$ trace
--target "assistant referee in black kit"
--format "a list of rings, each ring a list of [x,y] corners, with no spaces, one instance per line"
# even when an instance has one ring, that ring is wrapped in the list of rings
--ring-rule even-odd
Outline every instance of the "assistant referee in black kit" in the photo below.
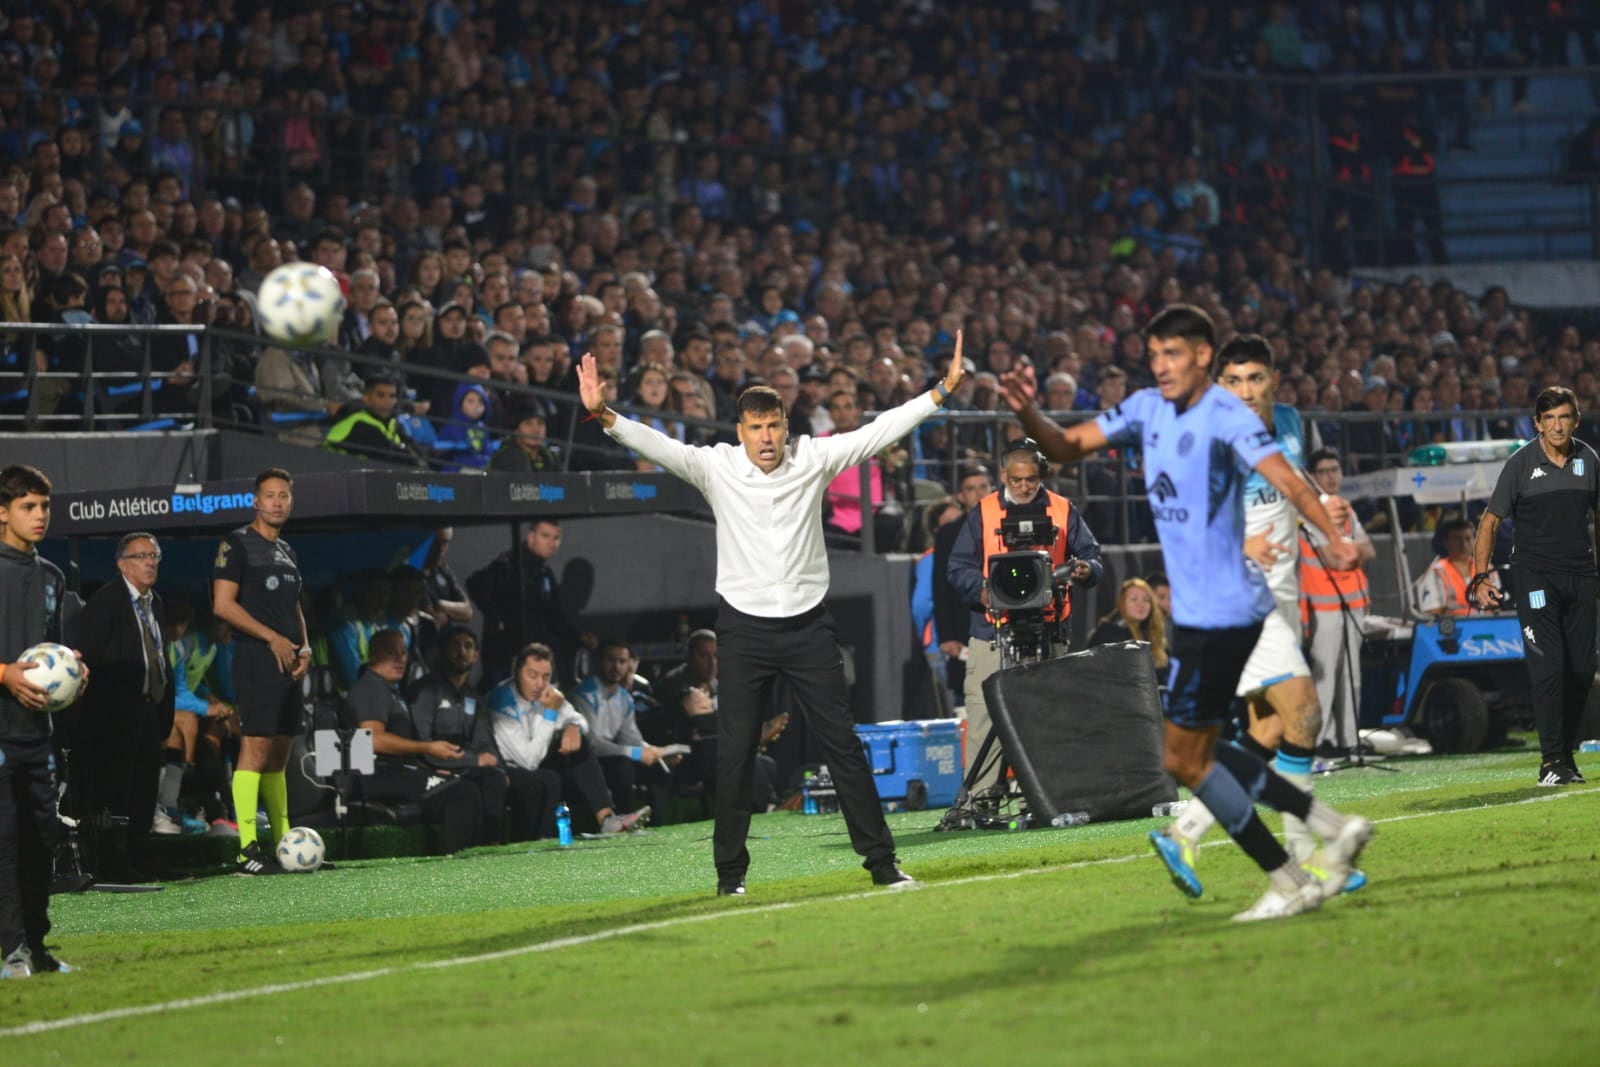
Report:
[[[963,377],[959,333],[947,378],[935,388],[878,417],[866,427],[825,438],[801,437],[789,442],[786,414],[780,394],[764,386],[749,387],[739,396],[737,432],[741,445],[689,446],[637,422],[620,419],[606,406],[594,358],[586,353],[579,366],[580,399],[612,438],[702,491],[716,518],[719,673],[714,853],[719,895],[744,895],[749,856],[746,845],[752,806],[752,777],[762,724],[770,717],[774,684],[786,677],[827,758],[851,840],[876,884],[898,888],[915,884],[897,865],[893,840],[848,709],[848,692],[833,620],[823,603],[830,581],[822,527],[822,502],[827,484],[842,471],[860,463],[909,432],[942,404]]]
[[[213,609],[216,617],[232,626],[237,640],[232,670],[242,734],[232,788],[240,837],[237,873],[252,875],[280,873],[271,848],[263,849],[257,840],[256,817],[258,801],[265,805],[275,842],[289,830],[285,770],[294,736],[301,731],[302,703],[298,684],[310,665],[310,649],[301,605],[302,583],[295,553],[280,535],[293,510],[292,481],[288,472],[274,467],[259,474],[255,482],[255,517],[251,523],[225,536],[219,544],[213,567]]]
[[[1536,438],[1507,459],[1480,523],[1475,544],[1476,575],[1468,592],[1479,607],[1488,610],[1504,602],[1505,595],[1486,582],[1491,552],[1501,519],[1513,520],[1513,546],[1509,584],[1522,630],[1542,757],[1538,785],[1557,786],[1584,782],[1575,760],[1579,729],[1596,669],[1597,576],[1596,551],[1600,522],[1589,528],[1600,505],[1600,459],[1593,448],[1572,436],[1578,417],[1577,397],[1566,387],[1549,387],[1539,393],[1535,405]]]

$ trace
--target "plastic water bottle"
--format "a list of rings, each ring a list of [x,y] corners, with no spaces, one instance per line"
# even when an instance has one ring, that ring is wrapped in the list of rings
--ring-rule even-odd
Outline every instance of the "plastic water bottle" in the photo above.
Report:
[[[1160,818],[1178,816],[1187,806],[1188,801],[1177,801],[1154,805],[1151,811],[1152,817]]]
[[[1078,826],[1088,824],[1092,819],[1087,811],[1060,813],[1051,820],[1050,826],[1061,828]]]
[[[802,810],[804,815],[815,815],[819,813],[817,801],[811,792],[811,787],[815,781],[815,777],[812,772],[807,771],[804,775],[802,790],[803,801]]]
[[[570,812],[567,805],[563,802],[558,805],[556,812],[556,821],[559,846],[571,846],[573,839]]]
[[[1580,745],[1580,751],[1589,752],[1600,752],[1600,739],[1584,740]]]

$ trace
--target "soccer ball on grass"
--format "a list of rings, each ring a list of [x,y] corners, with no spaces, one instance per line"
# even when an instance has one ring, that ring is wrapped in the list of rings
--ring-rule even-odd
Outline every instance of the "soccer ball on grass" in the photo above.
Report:
[[[315,346],[328,343],[336,336],[346,308],[346,302],[337,277],[326,268],[313,263],[298,262],[277,267],[263,280],[258,293],[258,313],[264,333],[278,341],[297,347]]]
[[[82,688],[84,676],[82,664],[74,650],[60,644],[45,642],[31,647],[20,655],[18,662],[31,662],[35,665],[24,672],[24,678],[47,692],[45,711],[56,712],[66,708],[75,702]]]
[[[312,828],[297,827],[289,830],[276,845],[276,857],[279,864],[284,870],[292,872],[310,872],[320,867],[324,861],[326,849],[320,834]]]

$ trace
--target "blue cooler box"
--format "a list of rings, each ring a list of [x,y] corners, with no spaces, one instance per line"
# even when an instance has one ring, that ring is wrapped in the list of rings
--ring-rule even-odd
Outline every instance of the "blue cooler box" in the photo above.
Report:
[[[912,791],[911,783],[920,783],[917,800],[925,789],[925,799],[918,807],[946,807],[953,803],[960,788],[963,774],[959,720],[894,721],[856,726],[881,800],[903,805]]]

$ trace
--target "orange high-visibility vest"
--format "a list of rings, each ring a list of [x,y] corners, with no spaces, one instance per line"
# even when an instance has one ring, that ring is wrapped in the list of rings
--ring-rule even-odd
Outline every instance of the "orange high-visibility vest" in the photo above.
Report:
[[[1468,616],[1473,609],[1467,595],[1468,579],[1463,579],[1455,567],[1446,559],[1441,557],[1431,565],[1431,569],[1439,572],[1442,576],[1451,601],[1448,613],[1458,616]],[[1476,575],[1475,560],[1471,565],[1469,578]]]
[[[1008,551],[1000,534],[1004,512],[1000,503],[1000,491],[995,491],[982,498],[979,504],[980,533],[983,550],[982,572],[986,579],[989,569],[989,560],[994,555]],[[1071,507],[1070,500],[1041,488],[1046,498],[1046,511],[1059,534],[1049,553],[1054,567],[1066,561],[1066,539]],[[1007,621],[1003,613],[998,615],[992,611],[987,614],[991,622],[998,627]],[[1047,621],[1056,621],[1055,609],[1052,605],[1044,610]],[[1061,618],[1069,617],[1071,607],[1069,598]]]
[[[1310,612],[1336,612],[1341,610],[1341,603],[1351,609],[1365,609],[1369,603],[1368,582],[1363,570],[1359,567],[1352,571],[1329,570],[1323,566],[1303,529],[1299,535],[1299,573],[1302,621],[1308,620]]]

